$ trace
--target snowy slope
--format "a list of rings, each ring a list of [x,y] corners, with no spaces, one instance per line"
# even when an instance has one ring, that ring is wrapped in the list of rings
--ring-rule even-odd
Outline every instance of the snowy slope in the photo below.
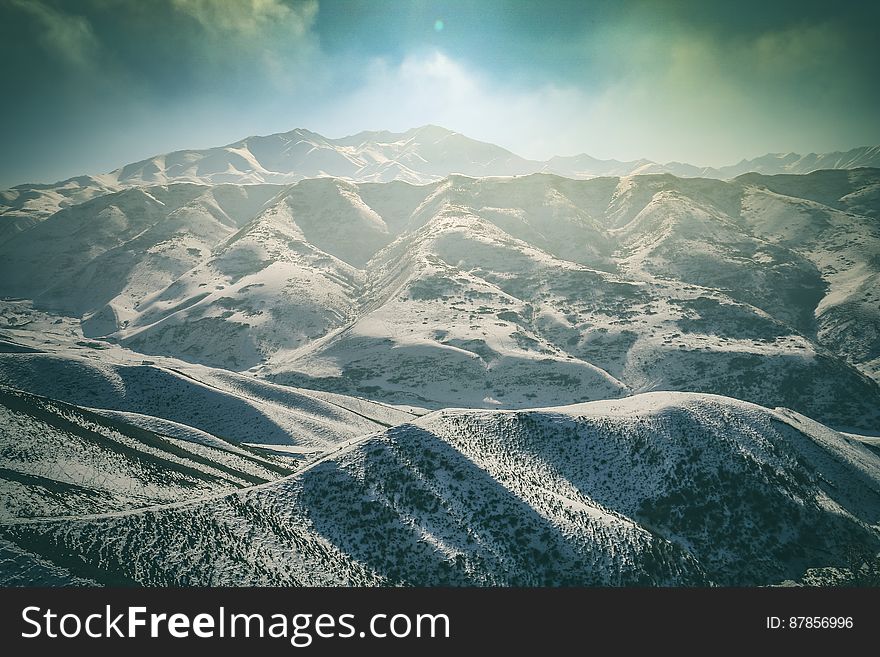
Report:
[[[33,229],[10,239],[0,247],[4,262],[0,293],[27,297],[61,310],[79,315],[93,313],[109,303],[107,311],[122,323],[145,294],[166,285],[189,269],[215,245],[232,234],[253,217],[261,207],[277,190],[271,186],[245,187],[175,185],[164,187],[140,188],[109,194],[60,211]]]
[[[0,438],[3,454],[0,460],[1,522],[18,517],[69,516],[142,507],[177,501],[275,480],[296,470],[293,462],[261,456],[215,439],[209,444],[203,440],[194,444],[191,436],[181,439],[168,432],[146,430],[119,417],[109,417],[78,407],[0,386]]]
[[[104,175],[0,192],[0,584],[576,584],[747,585],[845,580],[852,556],[880,551],[880,223],[880,167],[877,147],[824,155],[770,155],[713,171],[679,163],[600,161],[585,155],[534,162],[432,125],[402,133],[368,132],[334,140],[303,130],[245,139],[225,147],[160,155]]]
[[[0,243],[12,238],[15,234],[29,229],[61,209],[83,203],[91,199],[119,190],[120,187],[111,176],[80,176],[52,184],[42,184],[22,185],[6,190],[0,190]]]
[[[599,176],[623,176],[666,173],[681,177],[696,177],[728,180],[751,172],[766,175],[791,174],[803,175],[822,170],[848,170],[880,167],[880,146],[865,146],[842,152],[838,151],[829,153],[803,155],[795,153],[770,153],[754,158],[741,160],[738,164],[716,167],[705,167],[687,163],[675,162],[659,163],[644,159],[625,161],[597,159],[585,154],[565,157],[553,157],[546,161],[541,171],[573,178],[587,178]]]
[[[361,277],[358,270],[310,243],[298,225],[286,199],[281,199],[241,230],[208,253],[206,258],[166,287],[156,287],[154,293],[144,298],[136,315],[116,336],[127,346],[144,353],[172,355],[183,359],[238,370],[254,366],[279,349],[294,349],[350,321]],[[117,327],[110,324],[105,333],[113,333]]]
[[[432,191],[410,217],[400,237],[369,261],[357,320],[292,353],[278,352],[260,372],[282,382],[429,406],[525,406],[572,402],[611,394],[586,373],[594,365],[631,390],[678,389],[720,393],[766,404],[791,406],[843,427],[853,424],[874,430],[878,425],[878,387],[843,359],[870,374],[868,360],[848,357],[853,343],[823,341],[814,315],[836,283],[808,251],[749,224],[759,218],[749,213],[750,187],[704,180],[683,180],[665,176],[575,182],[544,175],[504,180],[452,178]],[[858,252],[866,269],[877,271],[868,248]],[[868,331],[862,338],[868,354],[880,344]],[[852,235],[866,222],[852,217]],[[874,322],[880,315],[876,307],[865,312]]]
[[[438,126],[427,125],[404,132],[367,131],[334,140],[302,128],[266,136],[251,136],[230,144],[202,150],[184,150],[160,155],[126,165],[107,174],[74,178],[52,185],[23,185],[4,192],[0,202],[0,214],[10,212],[46,212],[92,196],[99,189],[105,191],[131,185],[151,185],[184,182],[208,184],[234,183],[241,184],[274,183],[282,184],[319,176],[333,176],[361,182],[387,182],[393,180],[422,183],[439,180],[451,174],[474,176],[501,176],[545,172],[572,178],[585,178],[657,173],[669,173],[677,176],[728,179],[750,172],[765,174],[804,174],[823,169],[852,169],[880,166],[880,146],[865,146],[848,151],[820,154],[772,153],[724,167],[715,168],[677,162],[659,163],[644,159],[625,161],[596,159],[586,154],[553,157],[545,161],[527,160],[505,149]]]
[[[577,181],[544,174],[502,178],[452,177],[426,185],[350,182],[328,177],[269,187],[177,185],[139,188],[93,201],[98,216],[89,216],[86,204],[62,212],[0,247],[0,293],[35,299],[41,307],[82,316],[84,334],[147,354],[256,374],[280,383],[415,406],[523,407],[571,403],[648,390],[686,390],[722,394],[771,406],[786,405],[841,429],[876,431],[880,423],[880,390],[876,384],[880,349],[880,308],[876,302],[880,246],[872,192],[880,183],[878,170],[818,172],[809,176],[746,176],[731,182],[650,175]],[[127,208],[122,218],[101,215],[107,208]]]
[[[848,549],[878,550],[880,458],[866,447],[800,415],[707,395],[652,393],[619,400],[529,411],[442,411],[362,439],[280,481],[225,495],[129,513],[3,525],[0,532],[5,540],[74,574],[87,572],[103,583],[233,585],[398,584],[493,584],[497,585],[590,584],[760,585],[800,578],[809,567],[846,566]]]
[[[700,170],[699,176],[728,179],[750,172],[768,175],[785,174],[806,174],[821,170],[872,168],[880,167],[880,146],[865,146],[842,152],[838,151],[820,154],[812,153],[805,155],[794,153],[772,153],[759,157],[742,161],[737,164],[714,169]],[[686,175],[674,170],[669,170],[676,175]]]
[[[572,178],[668,173],[678,176],[729,179],[751,172],[766,174],[804,174],[823,169],[854,169],[880,166],[880,146],[855,148],[849,151],[807,155],[774,153],[718,168],[675,162],[663,164],[644,159],[631,161],[601,160],[585,154],[553,157],[545,161],[527,160],[495,145],[436,126],[427,125],[401,133],[367,131],[335,140],[301,128],[266,136],[251,136],[227,145],[201,150],[185,150],[159,155],[123,166],[109,173],[93,176],[79,176],[52,184],[24,184],[0,192],[0,243],[62,209],[126,187],[184,182],[204,184],[285,184],[312,177],[331,176],[356,181],[428,183],[456,173],[474,176],[501,176],[545,172]]]
[[[25,391],[89,408],[127,412],[167,420],[235,444],[278,445],[300,447],[312,452],[324,451],[347,439],[411,418],[411,414],[379,404],[282,387],[202,367],[169,361],[164,365],[118,364],[81,356],[40,353],[0,353],[0,381]],[[122,418],[132,423],[183,438],[160,423],[146,425],[134,418]]]
[[[761,177],[751,176],[740,179],[748,184],[743,201],[743,216],[757,236],[803,255],[819,273],[825,286],[825,294],[814,310],[818,341],[860,368],[875,380],[880,380],[880,269],[877,258],[880,253],[880,226],[877,222],[879,181],[877,177],[864,170],[852,172],[823,171],[799,179],[788,176]]]
[[[326,385],[342,392],[387,395],[392,399],[430,405],[533,405],[562,395],[586,400],[624,395],[626,387],[603,370],[558,350],[523,325],[519,318],[526,313],[527,298],[518,298],[490,279],[484,270],[521,275],[566,264],[512,237],[463,208],[446,205],[415,233],[407,234],[381,252],[370,262],[368,287],[361,298],[362,311],[358,320],[310,348],[296,351],[289,360],[281,353],[270,364],[269,373],[288,384],[300,380],[307,387]],[[585,269],[571,264],[576,272]]]

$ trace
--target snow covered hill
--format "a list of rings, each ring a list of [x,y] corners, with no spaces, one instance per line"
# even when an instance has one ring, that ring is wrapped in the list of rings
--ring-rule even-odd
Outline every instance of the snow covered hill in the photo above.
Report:
[[[0,381],[13,384],[21,390],[100,411],[117,411],[130,414],[124,419],[149,429],[172,431],[162,420],[214,436],[233,445],[248,444],[282,449],[295,447],[306,453],[320,453],[347,439],[410,419],[412,414],[388,406],[326,393],[319,393],[271,384],[233,373],[179,363],[172,367],[149,364],[115,364],[77,356],[42,353],[0,353]]]
[[[843,152],[838,151],[820,154],[812,153],[805,155],[794,153],[772,153],[756,158],[743,160],[737,164],[714,169],[710,168],[699,169],[698,176],[727,179],[752,172],[768,175],[787,174],[807,174],[815,171],[880,167],[880,146],[863,146]],[[677,171],[674,163],[666,164],[670,173],[677,175],[690,175],[684,172],[690,170],[690,165],[684,165],[684,170]]]
[[[749,173],[769,175],[788,174],[806,174],[821,170],[845,170],[880,167],[880,146],[865,146],[842,152],[803,155],[795,153],[771,153],[751,159],[744,159],[736,164],[713,168],[678,162],[669,162],[662,164],[645,159],[631,161],[601,160],[585,154],[565,157],[554,157],[546,161],[541,171],[573,178],[587,178],[601,176],[622,176],[666,173],[681,177],[697,177],[727,180]]]
[[[498,146],[473,139],[438,126],[428,125],[402,132],[367,131],[334,140],[302,128],[266,136],[251,136],[228,145],[199,150],[186,150],[158,155],[100,175],[80,176],[52,184],[25,184],[0,192],[0,243],[36,224],[57,211],[126,187],[163,185],[186,182],[202,185],[233,184],[287,184],[308,178],[327,176],[358,182],[387,182],[396,180],[418,184],[436,182],[454,173],[477,177],[518,175],[542,172],[575,179],[667,173],[682,177],[729,179],[750,172],[765,174],[804,174],[823,169],[854,169],[880,166],[880,145],[824,154],[769,154],[718,169],[675,162],[663,164],[644,159],[631,161],[601,160],[585,154],[553,157],[545,161],[528,160]]]
[[[64,210],[0,246],[0,294],[34,299],[39,307],[81,318],[84,336],[122,345],[136,352],[251,373],[277,383],[429,408],[453,406],[516,408],[572,403],[652,390],[684,390],[722,394],[770,406],[788,406],[838,428],[875,431],[880,427],[880,308],[877,303],[880,233],[873,211],[880,169],[774,177],[751,174],[730,182],[651,175],[578,181],[545,174],[500,178],[451,177],[425,185],[350,182],[331,178],[307,179],[291,185],[234,186],[166,185],[128,189]]]
[[[17,235],[1,246],[4,253],[4,288],[17,290],[16,294],[72,314],[83,315],[112,303],[113,322],[123,322],[144,295],[166,285],[191,268],[219,242],[233,234],[257,212],[278,190],[270,186],[225,186],[209,187],[184,184],[130,189],[105,195],[60,211],[29,231]]]
[[[0,439],[3,448],[0,460],[1,522],[20,517],[72,516],[142,507],[188,499],[275,480],[294,471],[297,462],[237,447],[207,434],[182,434],[171,427],[162,427],[165,431],[147,430],[121,416],[116,417],[0,386]]]
[[[653,393],[618,400],[527,411],[445,410],[355,441],[283,480],[230,493],[138,511],[1,525],[0,536],[18,549],[18,565],[3,572],[12,581],[21,568],[44,573],[39,564],[47,563],[69,578],[88,576],[101,583],[156,585],[384,585],[391,584],[596,585],[763,585],[800,578],[808,568],[849,567],[848,553],[854,546],[876,551],[880,548],[880,457],[865,446],[797,414],[708,395]]]
[[[0,190],[0,244],[19,232],[27,230],[61,209],[79,204],[119,189],[119,185],[110,176],[80,176],[52,184],[24,184],[8,190]]]

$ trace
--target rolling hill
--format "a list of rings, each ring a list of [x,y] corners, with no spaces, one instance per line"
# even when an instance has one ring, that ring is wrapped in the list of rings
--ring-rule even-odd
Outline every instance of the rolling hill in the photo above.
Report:
[[[18,559],[32,569],[47,561],[69,577],[89,577],[101,583],[152,585],[763,585],[799,577],[808,568],[847,567],[847,551],[855,545],[878,549],[880,461],[872,450],[798,414],[767,409],[717,396],[653,393],[620,400],[527,411],[444,410],[357,440],[281,480],[235,492],[141,510],[64,519],[19,521],[0,526],[0,536],[26,554]]]

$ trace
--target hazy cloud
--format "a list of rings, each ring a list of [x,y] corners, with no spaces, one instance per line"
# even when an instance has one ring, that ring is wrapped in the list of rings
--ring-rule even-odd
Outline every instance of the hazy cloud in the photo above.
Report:
[[[581,152],[604,158],[674,160],[717,166],[770,151],[843,149],[880,140],[880,129],[876,115],[877,85],[868,82],[860,55],[853,52],[853,32],[837,21],[786,23],[720,35],[716,26],[694,26],[687,23],[658,23],[655,14],[637,12],[623,20],[571,35],[568,41],[553,44],[574,59],[584,61],[584,71],[527,83],[491,68],[492,61],[468,61],[437,49],[407,55],[397,62],[381,56],[363,65],[362,85],[346,97],[346,103],[319,112],[313,125],[337,136],[367,128],[400,130],[426,123],[434,123],[501,144],[525,156],[537,158]]]
[[[384,59],[375,59],[365,65],[362,86],[347,97],[344,103],[331,105],[314,117],[316,125],[330,134],[341,135],[356,132],[355,128],[403,130],[420,125],[433,123],[513,149],[526,156],[541,156],[555,152],[572,150],[575,136],[573,129],[589,105],[590,99],[577,89],[546,85],[532,89],[520,89],[496,84],[487,75],[437,50],[406,57],[396,65]]]
[[[225,0],[170,0],[172,6],[177,12],[195,19],[203,31],[204,47],[201,51],[206,60],[247,65],[255,63],[259,68],[250,68],[250,74],[264,78],[275,86],[293,85],[302,75],[306,58],[315,55],[317,48],[310,31],[318,10],[318,0],[305,0],[292,4],[276,0],[243,0],[236,2]]]
[[[0,109],[0,140],[6,155],[0,163],[0,187],[32,180],[51,180],[84,172],[97,173],[162,150],[208,145],[241,137],[241,131],[261,132],[268,123],[267,111],[282,106],[291,107],[290,96],[313,91],[321,74],[320,53],[312,28],[319,4],[314,0],[40,0],[0,0],[0,73],[11,100]]]
[[[288,5],[278,0],[243,0],[236,2],[225,0],[171,0],[171,4],[179,11],[193,17],[205,28],[222,36],[233,35],[248,38],[257,38],[262,36],[264,32],[281,30],[286,32],[289,38],[297,38],[303,36],[311,24],[319,6],[316,0],[303,2],[295,6]]]
[[[622,26],[606,32],[589,47],[593,56],[615,72],[600,89],[592,117],[607,129],[626,157],[644,156],[663,159],[689,159],[697,163],[718,165],[771,150],[835,150],[880,140],[880,127],[872,109],[877,99],[877,86],[869,83],[845,30],[833,23],[797,24],[723,39],[710,30],[678,30],[664,34]]]
[[[54,55],[62,65],[91,70],[96,61],[101,48],[89,21],[83,16],[72,15],[37,0],[9,0],[9,6],[31,17],[38,28],[38,42],[45,50]]]

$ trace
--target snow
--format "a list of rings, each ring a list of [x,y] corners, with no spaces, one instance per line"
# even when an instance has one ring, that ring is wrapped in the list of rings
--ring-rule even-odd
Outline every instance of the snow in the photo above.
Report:
[[[35,298],[39,306],[82,317],[85,337],[150,355],[254,374],[277,383],[413,406],[531,407],[658,389],[683,389],[726,394],[771,406],[785,405],[841,428],[872,430],[878,426],[880,393],[863,379],[878,372],[880,319],[875,300],[877,229],[873,218],[831,206],[878,182],[866,173],[818,172],[807,186],[788,179],[748,177],[743,183],[655,176],[576,181],[548,175],[480,179],[458,175],[427,185],[360,183],[324,178],[264,187],[173,185],[130,190],[65,210],[0,248],[9,276],[0,277],[0,293]],[[109,208],[122,212],[112,224],[95,226],[88,218]]]
[[[102,176],[5,191],[0,199],[0,488],[0,555],[7,580],[160,584],[678,584],[767,584],[820,577],[841,565],[849,548],[878,546],[880,382],[880,175],[875,168],[764,176],[870,162],[877,149],[827,156],[772,156],[711,172],[687,165],[602,161],[583,156],[532,162],[433,125],[403,133],[364,133],[335,141],[305,130],[244,140],[220,148],[164,154]]]
[[[527,411],[445,410],[353,441],[303,467],[288,478],[237,492],[143,510],[1,526],[0,534],[18,543],[39,536],[64,543],[76,554],[58,565],[101,559],[107,576],[131,578],[142,584],[230,584],[627,584],[769,584],[800,577],[808,568],[830,563],[852,541],[875,541],[879,510],[880,458],[869,449],[804,417],[714,395],[653,393],[626,398]],[[110,534],[151,548],[132,551],[105,540]],[[553,555],[551,560],[534,559],[531,550]],[[802,551],[798,560],[782,557],[793,549]]]

